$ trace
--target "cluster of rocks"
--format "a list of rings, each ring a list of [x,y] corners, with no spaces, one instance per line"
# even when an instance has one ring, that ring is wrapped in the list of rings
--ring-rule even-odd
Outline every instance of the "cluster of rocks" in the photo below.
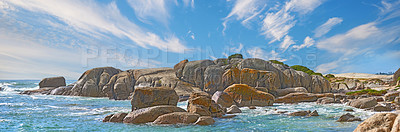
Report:
[[[21,94],[26,94],[30,95],[35,94],[45,94],[49,95],[50,94],[59,93],[61,92],[60,89],[66,89],[62,91],[68,91],[72,89],[73,85],[74,84],[66,86],[65,78],[63,77],[52,77],[50,78],[46,78],[42,79],[39,83],[39,89],[31,90],[29,90],[21,92]]]
[[[319,116],[318,112],[315,110],[311,112],[310,110],[306,111],[300,111],[289,113],[288,116],[305,116],[309,117],[314,116]]]
[[[277,96],[285,95],[288,93],[298,92],[323,93],[331,91],[329,82],[321,76],[313,75],[309,75],[301,71],[297,71],[287,66],[274,63],[260,59],[252,58],[247,59],[235,58],[225,59],[191,61],[185,60],[181,61],[172,68],[137,69],[124,71],[111,67],[105,67],[95,68],[87,71],[82,74],[78,81],[71,85],[66,87],[61,87],[53,85],[45,85],[53,83],[57,79],[49,78],[42,80],[44,88],[38,91],[33,91],[23,92],[24,94],[39,93],[57,95],[83,96],[90,97],[109,97],[110,99],[121,100],[130,99],[134,89],[141,87],[169,87],[175,90],[178,95],[182,98],[187,98],[193,92],[197,92],[204,91],[211,95],[218,91],[223,91],[233,84],[244,84],[257,90]]]

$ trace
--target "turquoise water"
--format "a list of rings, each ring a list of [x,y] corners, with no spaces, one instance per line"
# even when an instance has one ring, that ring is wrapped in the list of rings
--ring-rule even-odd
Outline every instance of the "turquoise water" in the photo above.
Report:
[[[0,92],[0,131],[147,131],[242,131],[353,131],[360,122],[344,123],[335,122],[340,116],[345,113],[343,110],[350,107],[341,104],[329,105],[318,105],[314,103],[302,103],[294,105],[275,104],[270,107],[258,107],[254,111],[247,108],[241,108],[243,112],[231,119],[216,119],[216,124],[209,126],[181,125],[152,125],[151,123],[139,125],[116,123],[103,123],[102,119],[107,115],[118,112],[130,112],[130,101],[115,101],[104,98],[78,97],[62,96],[40,95],[23,95],[17,94],[21,91],[29,89],[38,89],[37,85],[39,81],[8,81],[2,80],[0,86],[5,89]],[[301,110],[317,110],[321,116],[315,117],[292,117],[276,114],[275,109],[279,111],[287,111],[291,112]],[[367,112],[356,108],[356,115],[364,119],[373,114],[372,112]],[[180,102],[178,106],[186,109],[187,102]],[[74,81],[68,81],[69,84]]]

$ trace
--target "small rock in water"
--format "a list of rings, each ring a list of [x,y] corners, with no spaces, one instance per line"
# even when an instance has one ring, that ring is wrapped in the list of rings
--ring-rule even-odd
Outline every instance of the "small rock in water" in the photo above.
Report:
[[[311,117],[309,116],[319,116],[318,112],[315,110],[314,111],[307,115],[307,116]]]
[[[226,119],[232,118],[237,116],[235,115],[225,115],[219,118]]]
[[[103,122],[109,122],[109,121],[114,114],[111,114],[107,116],[103,119]]]
[[[247,108],[252,109],[256,109],[256,107],[254,106],[250,106]]]
[[[311,111],[298,111],[296,112],[290,113],[287,115],[292,116],[305,116],[311,113]]]
[[[359,117],[355,117],[355,116],[349,113],[347,113],[343,115],[336,121],[339,122],[350,122],[357,121],[361,121],[361,119]]]
[[[234,105],[233,105],[227,109],[227,114],[239,113],[243,113],[242,112],[239,108],[238,106]]]
[[[350,108],[348,109],[346,109],[343,111],[354,112],[354,110]]]
[[[287,111],[279,111],[276,113],[281,114],[283,114],[289,112]]]
[[[379,104],[377,105],[373,108],[373,110],[378,112],[387,111],[392,111],[393,109],[389,106],[383,106]]]

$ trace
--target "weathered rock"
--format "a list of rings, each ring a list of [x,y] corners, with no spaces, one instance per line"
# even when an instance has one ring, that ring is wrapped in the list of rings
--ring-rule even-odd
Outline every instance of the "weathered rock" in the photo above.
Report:
[[[354,107],[362,109],[374,107],[376,104],[377,106],[377,101],[374,97],[370,97],[368,98],[356,99],[349,102],[349,105]]]
[[[378,112],[387,111],[392,111],[393,109],[389,106],[383,106],[379,104],[375,106],[374,105],[373,110]]]
[[[227,109],[227,114],[241,113],[243,112],[239,109],[239,107],[235,105],[234,105],[233,105]]]
[[[99,67],[101,68],[96,68],[89,70],[82,74],[72,89],[70,95],[77,96],[101,97],[105,97],[107,95],[106,94],[102,92],[103,86],[106,85],[109,80],[113,75],[117,74],[122,71],[121,70],[113,68],[114,67]]]
[[[170,113],[159,116],[153,123],[156,124],[189,124],[194,123],[199,119],[200,115],[194,113],[182,112],[172,112],[174,113]]]
[[[48,87],[44,88],[41,88],[33,90],[27,90],[20,93],[21,94],[33,95],[36,94],[45,94],[47,95],[51,93],[51,91],[55,89],[55,87]]]
[[[332,93],[323,93],[319,94],[314,94],[319,98],[327,97],[334,98],[334,94]]]
[[[128,99],[129,95],[133,92],[135,83],[136,81],[131,73],[130,73],[126,71],[113,75],[111,78],[102,89],[102,92],[106,94],[110,99],[121,100],[123,100]],[[104,76],[108,76],[106,73]]]
[[[212,65],[207,67],[204,72],[204,86],[203,90],[208,93],[211,94],[215,93],[216,91],[220,91],[224,90],[223,84],[222,81],[222,76],[224,72],[224,68],[220,67],[221,66]]]
[[[385,94],[384,97],[385,101],[389,101],[387,102],[391,101],[394,101],[395,98],[399,96],[400,92],[398,91],[394,92],[390,92]]]
[[[391,132],[400,132],[400,117],[398,114],[393,124]]]
[[[394,86],[400,85],[399,83],[400,81],[398,80],[397,80],[400,76],[400,67],[393,75],[393,81],[392,85],[396,85]]]
[[[176,106],[179,99],[179,97],[176,92],[172,88],[164,87],[144,87],[140,88],[135,89],[131,100],[132,110],[154,106],[161,105],[171,105]]]
[[[337,103],[341,103],[337,101],[336,102],[334,98],[328,97],[322,97],[324,98],[319,98],[317,101],[318,104],[326,104]]]
[[[294,112],[287,114],[290,116],[305,116],[310,114],[312,112],[310,111],[296,111],[298,112]]]
[[[177,78],[181,78],[183,75],[182,76],[183,72],[183,69],[187,63],[189,61],[186,59],[184,60],[183,60],[174,66],[174,68],[176,75]]]
[[[107,115],[103,120],[103,122],[109,122],[109,121],[114,114],[109,114],[111,115]]]
[[[199,118],[198,119],[195,123],[197,125],[211,125],[215,123],[215,121],[212,117],[208,116],[202,116]]]
[[[311,88],[312,86],[312,91],[309,92],[315,93],[319,93],[330,92],[331,90],[329,81],[322,77],[323,76],[316,75],[312,75],[312,83]]]
[[[123,122],[126,123],[131,123],[136,124],[143,123],[152,122],[162,115],[175,112],[187,112],[183,109],[175,106],[167,105],[158,105],[160,106],[156,106],[135,110],[129,113],[128,114],[124,119]]]
[[[354,112],[354,110],[349,108],[350,109],[346,109],[343,111]]]
[[[70,91],[71,90],[73,86],[63,86],[59,87],[55,89],[50,92],[51,95],[65,95],[65,93]]]
[[[314,94],[308,93],[290,93],[290,94],[280,97],[275,100],[276,103],[290,103],[307,102],[312,102],[317,101],[318,97]]]
[[[313,111],[309,114],[306,116],[319,116],[318,112],[315,110]]]
[[[109,122],[113,122],[122,123],[124,119],[127,115],[129,113],[115,113],[117,114],[113,114],[113,115],[109,120]]]
[[[65,78],[63,77],[52,77],[50,78],[46,78],[42,79],[39,83],[39,87],[41,88],[50,87],[55,87],[66,86]]]
[[[349,113],[347,113],[341,116],[340,117],[337,121],[338,122],[350,122],[357,121],[361,121],[361,119],[357,117],[356,117],[353,115]]]
[[[391,113],[377,113],[372,116],[364,121],[360,124],[357,127],[354,131],[355,132],[388,132],[392,130],[392,127],[394,123],[397,116],[397,114]]]
[[[206,116],[219,117],[225,114],[223,109],[217,104],[212,100],[210,95],[204,92],[196,92],[191,94],[189,99],[187,108],[189,113],[194,113],[198,114],[202,116]]]
[[[212,65],[216,65],[210,60],[199,60],[197,61],[193,61],[187,62],[183,69],[182,75],[181,79],[192,84],[201,88],[205,87],[204,86],[204,72],[208,66]]]
[[[221,106],[226,108],[231,106],[234,103],[232,98],[231,97],[231,96],[226,93],[222,91],[218,91],[214,93],[212,97],[212,100],[216,102],[217,104],[221,105]]]
[[[277,96],[282,96],[286,95],[290,93],[308,93],[307,89],[303,87],[298,87],[296,88],[292,88],[278,89],[276,90]]]
[[[273,105],[274,100],[274,96],[268,93],[256,90],[256,89],[245,84],[234,84],[225,89],[224,92],[225,92],[231,96],[233,100],[237,102],[237,105],[241,107],[246,106],[269,106]]]

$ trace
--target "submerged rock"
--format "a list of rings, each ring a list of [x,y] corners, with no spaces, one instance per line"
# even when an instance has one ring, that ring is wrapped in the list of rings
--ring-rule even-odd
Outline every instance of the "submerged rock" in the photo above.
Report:
[[[357,128],[353,131],[356,132],[388,132],[392,131],[392,127],[393,127],[395,120],[396,119],[398,115],[393,113],[377,113],[367,119],[357,126]],[[396,128],[393,132],[397,131],[397,129]]]
[[[179,97],[176,92],[172,88],[164,87],[143,87],[141,88],[137,88],[135,89],[131,100],[132,110],[154,106],[161,105],[169,105],[176,106],[178,102],[179,98]]]
[[[66,86],[65,78],[63,77],[53,77],[49,78],[46,78],[42,79],[39,83],[39,88],[51,87],[55,87]]]
[[[341,116],[340,117],[337,121],[338,122],[350,122],[357,121],[361,121],[361,119],[357,117],[356,117],[353,115],[349,113],[347,113]]]

